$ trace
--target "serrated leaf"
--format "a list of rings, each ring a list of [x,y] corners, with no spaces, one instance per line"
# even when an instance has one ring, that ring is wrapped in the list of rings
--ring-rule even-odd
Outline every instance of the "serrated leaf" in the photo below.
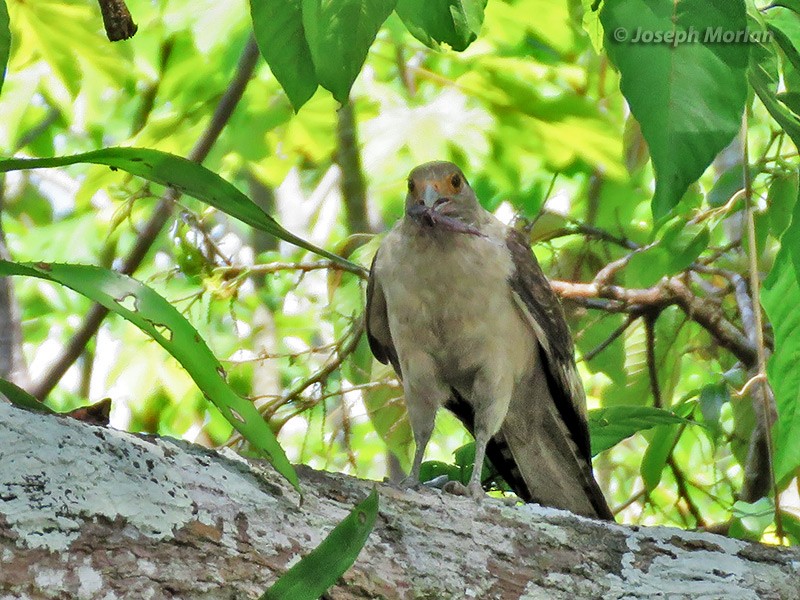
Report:
[[[444,42],[457,51],[463,51],[476,39],[482,24],[487,0],[398,0],[395,10],[411,34],[420,41],[431,48],[436,48]]]
[[[11,38],[9,26],[9,17],[6,0],[0,0],[0,93],[2,89],[9,56]]]
[[[89,298],[128,320],[156,341],[181,364],[206,396],[253,447],[263,452],[278,472],[300,491],[298,478],[271,429],[258,412],[251,401],[236,394],[226,381],[223,368],[194,327],[166,300],[149,287],[130,277],[97,266],[53,263],[18,263],[0,260],[0,275],[23,275],[59,283]]]
[[[599,409],[589,410],[588,418],[591,440],[592,456],[596,455],[603,451],[608,449],[637,432],[660,425],[679,424],[692,422],[669,411],[652,407],[634,406],[616,406]]]
[[[708,27],[725,31],[742,31],[747,26],[744,0],[628,0],[605,2],[601,11],[607,53],[621,73],[621,89],[647,140],[656,175],[656,189],[652,204],[653,215],[658,221],[666,216],[678,203],[690,185],[700,177],[717,154],[728,145],[740,129],[747,89],[745,74],[748,62],[748,44],[707,43],[701,35],[690,43],[632,43],[639,32],[705,32]]]
[[[335,99],[341,103],[345,103],[349,97],[350,90],[366,58],[368,52],[381,26],[394,9],[397,0],[302,0],[302,20],[307,42],[316,72],[317,81],[332,93]]]
[[[268,64],[273,74],[286,93],[296,112],[312,97],[318,86],[314,66],[304,30],[301,11],[302,0],[250,0],[251,14],[255,36],[260,52]]]
[[[373,490],[365,500],[355,506],[348,516],[335,527],[318,546],[285,573],[261,596],[259,600],[317,600],[350,568],[357,558],[374,526],[378,514],[379,502],[377,491]]]
[[[182,157],[153,149],[125,147],[112,147],[76,155],[62,157],[27,159],[10,159],[0,160],[0,172],[64,166],[81,163],[108,165],[113,170],[120,169],[153,182],[168,186],[204,202],[253,227],[341,264],[355,268],[359,267],[337,255],[316,246],[291,233],[285,229],[233,185],[205,167]]]

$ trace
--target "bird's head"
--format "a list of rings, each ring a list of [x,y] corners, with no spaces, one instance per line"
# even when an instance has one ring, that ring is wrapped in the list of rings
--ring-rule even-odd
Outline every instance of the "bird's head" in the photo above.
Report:
[[[433,225],[450,222],[454,219],[466,225],[476,223],[482,210],[474,192],[460,169],[453,163],[442,161],[436,161],[423,164],[413,169],[408,176],[408,191],[405,208],[407,217],[424,224]]]

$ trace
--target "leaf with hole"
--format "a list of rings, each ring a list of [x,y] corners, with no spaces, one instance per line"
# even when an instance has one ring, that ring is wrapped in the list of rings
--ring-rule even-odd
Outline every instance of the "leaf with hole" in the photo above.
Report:
[[[91,299],[126,319],[154,339],[182,365],[204,394],[253,447],[264,453],[278,472],[300,492],[298,478],[271,429],[250,401],[238,395],[227,382],[223,368],[194,327],[166,300],[150,288],[130,277],[97,266],[53,263],[18,263],[0,260],[0,276],[17,275],[34,277],[61,284]]]
[[[81,163],[99,164],[122,170],[153,182],[170,187],[204,202],[233,217],[257,229],[273,235],[278,238],[352,268],[359,268],[346,259],[316,246],[291,233],[285,229],[233,185],[218,175],[199,164],[182,157],[153,149],[124,147],[111,147],[72,156],[27,159],[15,158],[0,160],[0,172],[30,169],[57,167]]]
[[[337,525],[320,544],[286,572],[261,596],[259,600],[317,600],[350,568],[357,558],[374,526],[378,514],[379,502],[377,491],[373,490],[365,500],[355,506],[348,516]]]

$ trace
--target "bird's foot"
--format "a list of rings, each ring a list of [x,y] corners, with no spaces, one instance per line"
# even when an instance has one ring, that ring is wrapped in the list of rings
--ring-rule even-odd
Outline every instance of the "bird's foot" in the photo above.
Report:
[[[484,490],[479,482],[471,482],[466,486],[456,481],[448,481],[442,488],[443,491],[454,495],[471,497],[477,502],[481,502],[485,496]]]

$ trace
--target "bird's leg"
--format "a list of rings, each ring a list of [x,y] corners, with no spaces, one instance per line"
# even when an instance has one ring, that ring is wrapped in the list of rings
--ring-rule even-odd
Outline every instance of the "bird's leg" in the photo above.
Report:
[[[411,374],[404,381],[405,399],[410,423],[415,440],[416,447],[411,472],[400,484],[410,488],[419,485],[420,466],[423,460],[425,451],[433,431],[437,411],[440,405],[444,404],[450,395],[450,389],[440,381],[434,362],[428,355],[418,354],[411,357],[412,364],[403,365],[403,372]]]
[[[499,431],[507,415],[513,388],[513,384],[504,378],[494,376],[490,370],[484,369],[477,374],[473,384],[471,397],[474,414],[475,457],[473,471],[466,488],[461,484],[449,485],[447,491],[462,495],[468,495],[479,501],[484,497],[484,493],[481,482],[482,469],[485,456],[486,447],[491,438]]]
[[[412,426],[416,446],[414,458],[410,474],[400,483],[406,487],[413,487],[420,484],[419,478],[421,465],[427,445],[431,437],[435,420],[435,410],[429,422],[422,423],[417,427]]]

